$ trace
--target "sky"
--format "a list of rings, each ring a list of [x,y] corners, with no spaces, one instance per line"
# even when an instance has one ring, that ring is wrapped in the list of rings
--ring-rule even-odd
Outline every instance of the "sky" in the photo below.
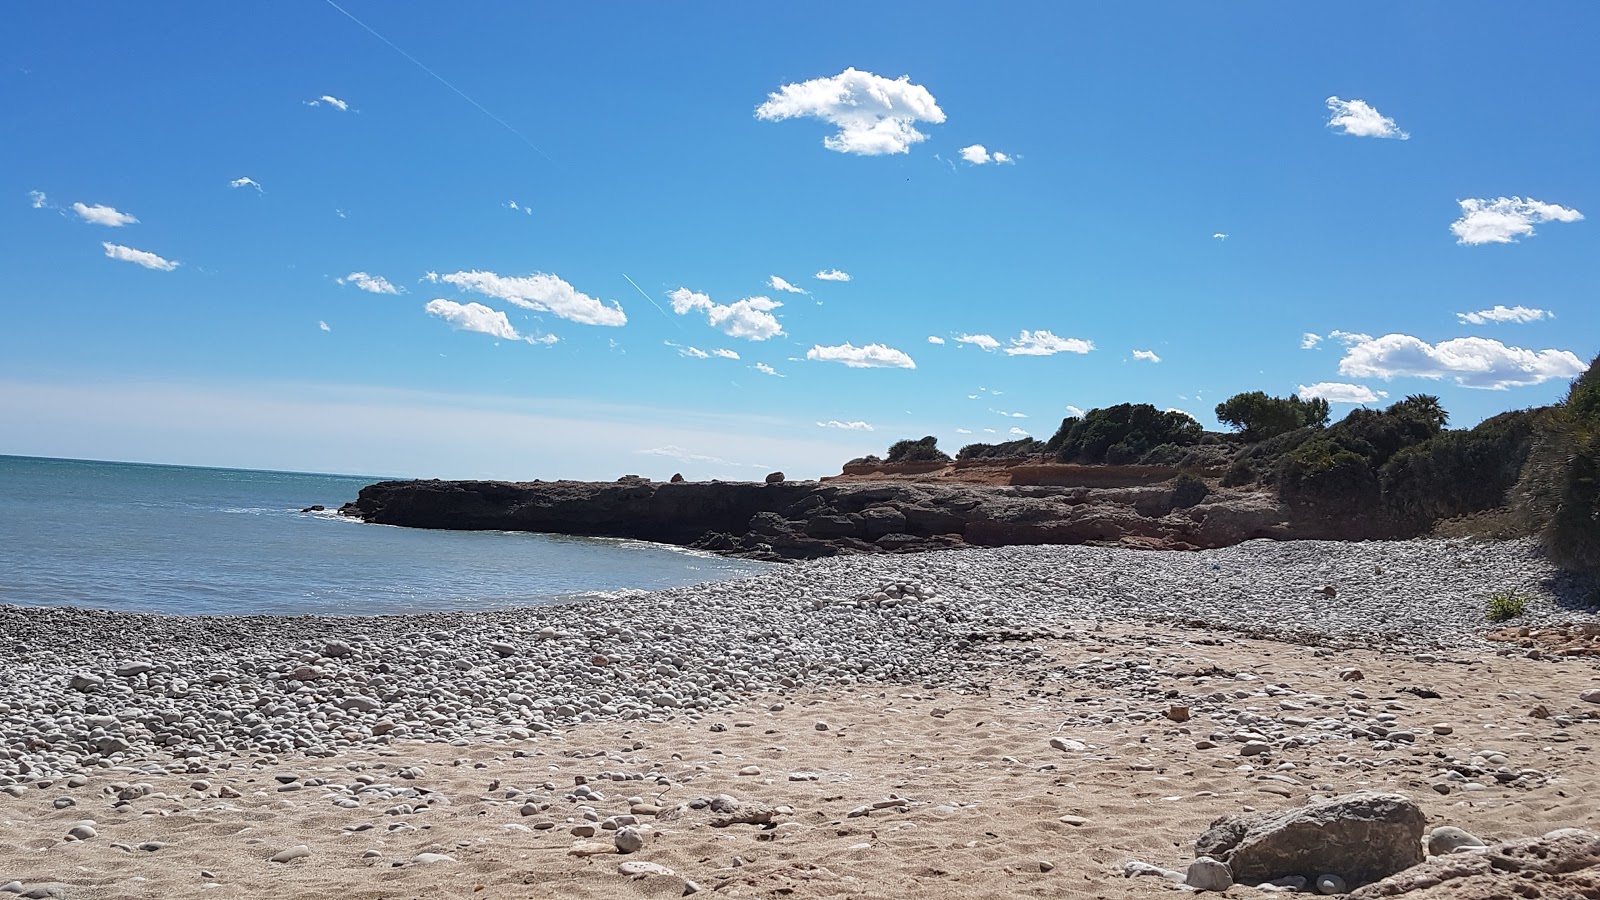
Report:
[[[1284,3],[1017,3],[995,11],[952,2],[626,5],[293,0],[276,4],[10,4],[0,34],[0,453],[424,477],[558,478],[819,476],[901,438],[935,434],[943,447],[1051,435],[1065,415],[1125,401],[1183,410],[1215,429],[1214,405],[1241,390],[1327,397],[1338,415],[1423,392],[1440,395],[1456,426],[1557,399],[1600,349],[1600,243],[1600,5],[1571,1],[1526,9],[1490,2],[1343,3],[1336,10]]]

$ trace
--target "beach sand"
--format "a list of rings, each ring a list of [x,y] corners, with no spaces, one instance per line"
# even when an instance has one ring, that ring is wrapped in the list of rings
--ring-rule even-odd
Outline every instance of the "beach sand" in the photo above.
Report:
[[[402,744],[327,758],[241,756],[180,775],[102,769],[77,788],[60,779],[0,792],[0,881],[55,884],[66,898],[572,898],[679,897],[692,881],[704,896],[749,898],[1064,897],[1122,898],[1169,895],[1160,877],[1124,878],[1121,865],[1130,858],[1181,871],[1192,857],[1192,841],[1219,815],[1293,807],[1313,796],[1368,790],[1400,791],[1421,803],[1432,825],[1457,825],[1487,839],[1537,835],[1555,828],[1593,826],[1600,815],[1600,771],[1594,764],[1595,725],[1578,694],[1600,683],[1593,660],[1496,656],[1492,649],[1417,655],[1316,648],[1167,625],[1084,623],[989,645],[993,684],[985,695],[964,695],[910,685],[777,693],[694,721],[588,723],[516,743]],[[571,833],[588,805],[599,819],[627,813],[639,799],[644,849],[617,855],[609,829],[585,839]],[[1508,785],[1486,776],[1477,790],[1440,778],[1447,761],[1484,760],[1483,750],[1504,754],[1507,772],[1535,771]],[[716,813],[677,805],[721,794],[772,807],[775,826],[713,823]],[[1241,756],[1240,721],[1268,722],[1291,733],[1328,738],[1260,756]],[[1303,723],[1322,717],[1368,722],[1385,712],[1416,740],[1379,743]],[[385,799],[374,789],[349,810],[334,803],[351,795],[310,781],[356,786],[357,777],[426,794]],[[673,875],[624,876],[618,866],[641,861],[668,867]],[[66,841],[69,828],[92,819],[93,838]],[[1172,704],[1188,706],[1194,718],[1176,723],[1164,714]],[[269,858],[302,844],[309,854],[288,863]],[[580,779],[605,800],[571,799]],[[1542,705],[1553,718],[1529,716]]]

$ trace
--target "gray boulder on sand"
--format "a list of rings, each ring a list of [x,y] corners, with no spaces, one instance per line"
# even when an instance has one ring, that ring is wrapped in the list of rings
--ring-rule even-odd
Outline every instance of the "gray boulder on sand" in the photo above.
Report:
[[[1219,818],[1195,843],[1196,857],[1210,857],[1228,864],[1236,881],[1253,884],[1295,875],[1337,874],[1353,885],[1372,883],[1423,861],[1424,812],[1410,799],[1399,794],[1359,793],[1312,803],[1293,810]]]

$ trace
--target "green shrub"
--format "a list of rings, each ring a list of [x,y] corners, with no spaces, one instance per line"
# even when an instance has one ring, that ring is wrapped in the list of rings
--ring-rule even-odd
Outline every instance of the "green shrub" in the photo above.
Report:
[[[1304,402],[1297,394],[1284,398],[1272,397],[1259,390],[1235,395],[1216,406],[1215,413],[1218,420],[1232,426],[1250,441],[1264,440],[1305,427],[1322,427],[1329,421],[1330,409],[1328,401],[1318,397]]]
[[[1253,460],[1244,456],[1235,459],[1220,481],[1222,487],[1233,487],[1256,483],[1260,474]]]
[[[1517,507],[1537,532],[1550,560],[1565,570],[1600,575],[1600,357],[1595,358],[1587,371],[1574,382],[1565,400],[1539,419],[1533,449],[1516,489]]]
[[[1203,501],[1209,495],[1210,490],[1204,480],[1190,473],[1183,473],[1175,480],[1172,503],[1175,508],[1189,508]]]
[[[1299,441],[1276,465],[1273,474],[1281,500],[1287,503],[1317,507],[1324,515],[1365,516],[1393,518],[1392,511],[1384,507],[1380,469],[1401,450],[1426,442],[1438,435],[1448,417],[1435,396],[1414,395],[1382,411],[1357,409],[1336,424],[1320,431],[1312,429],[1301,439],[1302,429],[1278,437],[1284,442]]]
[[[1005,459],[1015,459],[1041,455],[1045,452],[1046,443],[1030,438],[1023,438],[1016,440],[997,444],[975,443],[964,446],[957,453],[956,460]]]
[[[916,440],[907,439],[896,442],[889,447],[885,461],[889,464],[911,462],[950,461],[950,456],[937,448],[937,439],[933,436],[926,436]]]
[[[1503,622],[1522,617],[1526,613],[1527,597],[1518,591],[1501,591],[1490,594],[1488,598],[1486,617],[1490,622]]]
[[[1149,404],[1120,404],[1112,407],[1092,409],[1081,418],[1071,417],[1064,419],[1059,429],[1046,445],[1046,450],[1064,462],[1129,464],[1137,460],[1154,447],[1164,444],[1185,446],[1197,444],[1204,432],[1199,423],[1184,413],[1173,411],[1162,411]]]
[[[1536,415],[1533,411],[1514,411],[1495,416],[1468,430],[1442,432],[1428,441],[1399,450],[1382,468],[1380,474],[1386,505],[1401,519],[1422,523],[1493,509],[1505,505],[1508,493],[1515,485],[1533,446]]]

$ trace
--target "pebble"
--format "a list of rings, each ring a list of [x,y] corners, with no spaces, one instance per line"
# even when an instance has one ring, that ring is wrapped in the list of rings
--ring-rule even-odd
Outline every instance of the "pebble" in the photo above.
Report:
[[[628,861],[621,863],[618,867],[618,873],[627,876],[670,876],[675,874],[673,870],[661,864],[645,861]]]
[[[1335,874],[1324,874],[1317,877],[1315,885],[1318,892],[1325,895],[1343,894],[1349,890],[1343,878]]]
[[[1445,855],[1465,849],[1476,849],[1488,846],[1483,840],[1465,830],[1452,826],[1439,826],[1429,832],[1426,839],[1427,851],[1429,855]]]
[[[644,835],[632,826],[619,828],[614,836],[614,843],[618,852],[625,854],[633,853],[643,849],[645,845]]]
[[[94,826],[86,823],[76,825],[69,829],[66,834],[67,839],[77,841],[86,841],[97,837],[98,833]]]
[[[270,861],[276,863],[288,863],[298,859],[307,858],[312,855],[310,849],[305,845],[296,845],[280,851],[271,857]]]
[[[1231,869],[1224,863],[1210,857],[1203,856],[1194,860],[1189,866],[1185,875],[1184,883],[1198,891],[1225,891],[1234,884]]]
[[[451,863],[456,862],[455,858],[445,854],[430,852],[425,852],[414,855],[409,862],[416,865],[429,865],[441,863]]]

